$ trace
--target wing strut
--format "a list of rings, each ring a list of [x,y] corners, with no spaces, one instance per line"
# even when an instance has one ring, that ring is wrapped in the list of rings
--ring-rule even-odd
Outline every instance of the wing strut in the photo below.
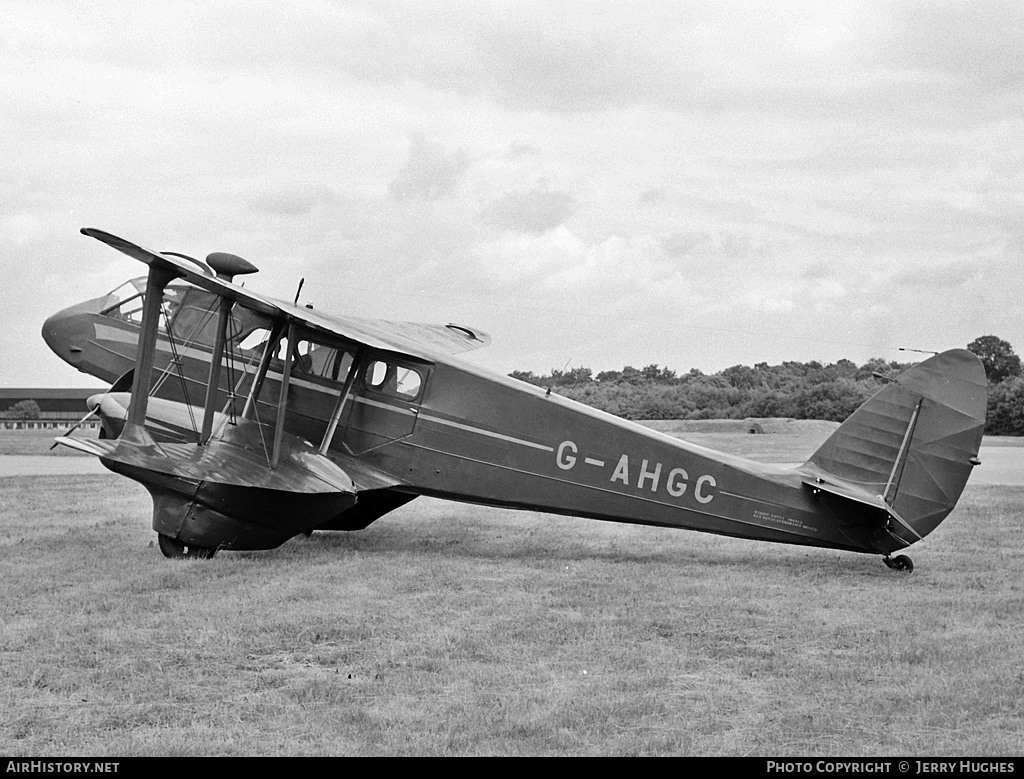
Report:
[[[228,325],[233,302],[224,297],[219,297],[219,314],[214,348],[211,360],[204,409],[203,425],[199,442],[201,446],[207,444],[211,438],[214,419],[216,397],[220,381],[220,375],[227,336]]]
[[[281,443],[283,435],[288,392],[292,369],[296,327],[293,321],[289,321],[287,329],[287,350],[282,375],[272,451],[269,467],[274,470],[279,463],[281,450]]]
[[[332,442],[356,376],[361,370],[368,351],[365,346],[360,346],[355,354],[347,376],[332,414],[326,431],[319,449],[320,454],[326,455]]]
[[[143,302],[143,313],[131,393],[131,401],[125,428],[122,435],[126,438],[149,442],[149,437],[144,428],[152,379],[152,368],[155,360],[158,330],[164,290],[168,283],[179,276],[170,269],[158,266],[150,263],[145,296]]]

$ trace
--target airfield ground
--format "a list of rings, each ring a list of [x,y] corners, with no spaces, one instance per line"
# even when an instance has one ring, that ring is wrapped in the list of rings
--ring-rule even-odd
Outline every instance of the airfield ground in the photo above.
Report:
[[[11,755],[627,755],[1021,755],[1024,747],[1024,488],[969,485],[955,513],[912,552],[917,568],[911,575],[891,572],[874,557],[418,499],[357,534],[317,534],[264,553],[223,553],[212,561],[166,561],[155,547],[148,494],[135,482],[106,474],[0,477],[0,753]],[[777,461],[800,461],[828,432],[770,435],[690,431],[695,443]],[[42,453],[51,439],[46,435],[0,441],[0,453]]]

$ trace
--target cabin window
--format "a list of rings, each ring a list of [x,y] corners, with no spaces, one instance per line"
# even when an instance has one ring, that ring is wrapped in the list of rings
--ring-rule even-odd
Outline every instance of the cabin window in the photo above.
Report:
[[[263,350],[264,345],[271,335],[270,330],[263,328],[254,328],[238,342],[238,348],[244,352],[253,352],[254,350],[261,354]]]
[[[199,308],[187,305],[179,310],[173,321],[172,331],[175,337],[188,344],[197,344],[207,346],[213,346],[216,341],[218,318],[216,310]],[[229,320],[228,338],[236,338],[241,332],[241,324],[236,316],[231,316]]]
[[[400,366],[396,366],[396,392],[401,396],[407,398],[412,399],[418,396],[422,383],[422,379],[419,373],[414,370]]]
[[[421,374],[415,369],[378,360],[373,362],[368,366],[364,375],[364,382],[367,388],[381,393],[413,401],[420,394],[423,380]]]
[[[376,361],[367,367],[366,378],[366,385],[370,388],[378,391],[382,389],[387,378],[388,364],[380,361]]]
[[[292,354],[294,373],[342,383],[346,380],[353,361],[353,353],[304,339],[297,341]],[[284,353],[283,346],[279,350],[278,357],[283,359]]]
[[[345,382],[353,362],[354,354],[338,349],[318,346],[313,356],[313,367],[317,376],[337,382]]]
[[[282,338],[277,344],[271,365],[274,370],[282,372],[284,361],[291,355],[293,376],[312,377],[342,384],[346,381],[353,362],[354,353],[343,348],[333,347],[304,338],[297,339],[290,350],[287,338]],[[272,332],[264,327],[256,327],[239,339],[238,348],[246,355],[262,355]]]

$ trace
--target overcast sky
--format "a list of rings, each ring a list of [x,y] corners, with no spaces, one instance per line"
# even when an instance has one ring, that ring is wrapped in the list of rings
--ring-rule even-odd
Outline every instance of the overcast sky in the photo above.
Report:
[[[1024,2],[997,2],[553,2],[59,2],[6,0],[0,23],[0,263],[0,386],[88,386],[96,384],[50,355],[39,333],[45,316],[76,301],[105,293],[145,267],[78,233],[80,226],[100,227],[157,250],[237,253],[262,268],[248,286],[289,300],[304,276],[303,303],[352,315],[472,325],[492,333],[494,344],[469,359],[500,372],[586,366],[596,371],[656,363],[683,372],[788,360],[915,359],[898,347],[941,351],[993,333],[1024,353]]]

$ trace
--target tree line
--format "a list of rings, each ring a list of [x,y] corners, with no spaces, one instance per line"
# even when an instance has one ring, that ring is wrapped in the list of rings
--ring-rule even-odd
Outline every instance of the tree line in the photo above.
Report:
[[[41,411],[39,406],[35,400],[30,399],[17,402],[7,408],[4,412],[0,413],[0,418],[19,420],[30,420],[39,419],[41,415]]]
[[[593,375],[590,368],[580,367],[539,376],[529,371],[513,371],[509,376],[529,383],[558,390],[559,394],[628,419],[738,419],[772,417],[842,421],[879,388],[879,379],[895,376],[913,364],[875,358],[860,366],[846,359],[825,366],[818,362],[785,362],[774,367],[762,362],[751,367],[737,364],[709,376],[694,368],[679,376],[674,370],[654,364],[638,369],[630,366]],[[966,347],[981,358],[989,384],[986,433],[996,435],[1024,435],[1024,378],[1020,359],[1008,342],[990,334],[974,340]],[[17,419],[37,419],[41,413],[35,400],[22,400],[0,413],[1,417]]]
[[[819,419],[841,422],[881,386],[880,381],[895,376],[913,364],[875,358],[860,366],[846,359],[827,365],[816,362],[787,362],[772,366],[762,362],[751,366],[735,365],[709,376],[694,368],[684,375],[655,364],[638,369],[631,366],[595,374],[589,368],[581,367],[537,375],[529,371],[513,371],[509,376],[539,386],[550,388],[567,397],[628,419],[744,419],[750,417],[782,417],[800,419]],[[966,347],[981,358],[990,385],[986,433],[1001,435],[1024,435],[1024,384],[1020,360],[1009,343],[994,336],[982,336]]]

